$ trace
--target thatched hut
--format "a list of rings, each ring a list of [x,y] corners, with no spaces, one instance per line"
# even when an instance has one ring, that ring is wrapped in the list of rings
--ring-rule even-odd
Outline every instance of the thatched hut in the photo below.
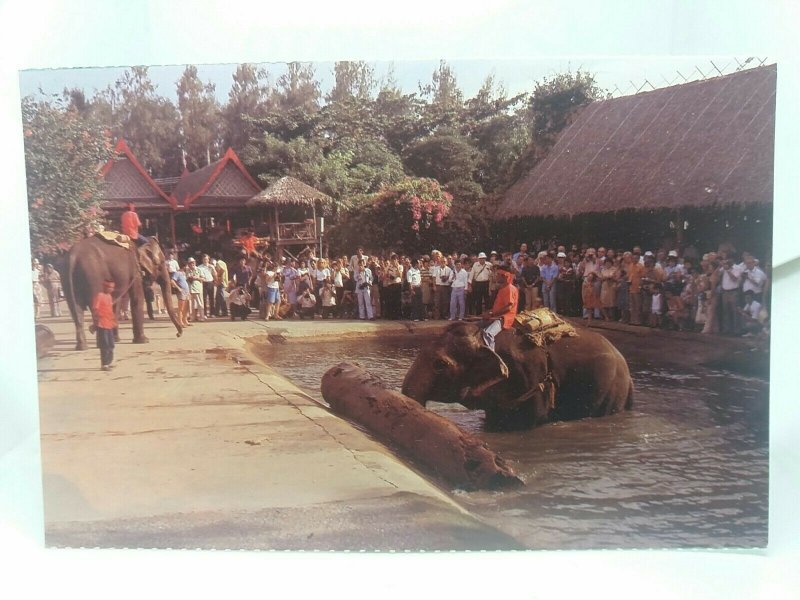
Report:
[[[545,158],[509,189],[497,207],[497,220],[509,243],[522,239],[536,239],[554,234],[565,240],[625,245],[648,243],[692,244],[708,247],[727,240],[765,255],[771,245],[775,116],[776,66],[771,65],[710,79],[592,103],[579,111]]]
[[[332,204],[333,198],[293,177],[286,176],[279,179],[262,191],[248,200],[246,206],[256,211],[259,221],[268,224],[272,243],[279,255],[284,249],[302,245],[313,246],[320,243],[322,233],[321,222],[317,218],[324,206]]]

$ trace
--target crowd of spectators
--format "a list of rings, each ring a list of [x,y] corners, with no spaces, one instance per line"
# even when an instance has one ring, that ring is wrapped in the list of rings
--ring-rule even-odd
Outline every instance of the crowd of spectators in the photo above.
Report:
[[[459,319],[480,314],[491,306],[498,287],[492,272],[501,263],[512,271],[519,294],[519,311],[545,306],[563,315],[660,328],[730,335],[757,335],[769,332],[770,269],[747,251],[739,254],[729,244],[700,256],[694,248],[645,250],[637,245],[630,250],[534,242],[530,252],[526,243],[513,252],[464,254],[436,251],[414,257],[395,254],[367,255],[361,247],[351,256],[317,258],[310,248],[296,258],[286,257],[275,260],[268,254],[243,253],[228,265],[221,255],[200,254],[179,264],[176,251],[169,252],[167,265],[180,319],[184,326],[213,317],[276,319],[383,319],[396,320]],[[53,317],[59,314],[60,280],[50,264],[43,270],[36,261],[33,268],[34,299],[37,317],[47,295]],[[159,285],[145,280],[145,292],[149,317],[166,312]]]

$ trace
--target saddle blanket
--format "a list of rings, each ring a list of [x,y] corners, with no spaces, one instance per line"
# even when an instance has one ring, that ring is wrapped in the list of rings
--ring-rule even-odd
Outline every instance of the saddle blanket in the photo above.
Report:
[[[536,346],[541,346],[552,343],[565,336],[570,337],[575,337],[579,335],[574,326],[564,320],[548,308],[540,308],[518,313],[515,318],[514,325],[518,332],[523,335]]]
[[[131,238],[128,236],[119,232],[113,231],[101,231],[95,233],[95,236],[108,243],[112,243],[126,249],[130,249]]]

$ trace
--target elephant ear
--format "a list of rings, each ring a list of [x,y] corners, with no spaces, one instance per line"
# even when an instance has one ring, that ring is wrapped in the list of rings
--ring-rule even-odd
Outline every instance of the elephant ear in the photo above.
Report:
[[[145,244],[137,249],[138,261],[141,269],[145,271],[150,277],[155,277],[157,268],[158,260],[153,248],[153,241]]]

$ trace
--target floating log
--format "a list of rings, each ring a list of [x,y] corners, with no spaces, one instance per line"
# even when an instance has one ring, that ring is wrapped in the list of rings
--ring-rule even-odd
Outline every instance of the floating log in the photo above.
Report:
[[[396,391],[388,389],[382,381],[356,365],[349,363],[341,363],[324,373],[321,387],[323,396],[336,414],[362,425],[377,438],[401,450],[421,466],[432,471],[450,483],[465,489],[493,489],[523,484],[511,468],[480,439],[463,431],[449,420],[428,410],[412,399]]]
[[[41,324],[35,324],[36,342],[36,350],[37,358],[43,358],[52,349],[55,344],[55,337],[51,329]]]

